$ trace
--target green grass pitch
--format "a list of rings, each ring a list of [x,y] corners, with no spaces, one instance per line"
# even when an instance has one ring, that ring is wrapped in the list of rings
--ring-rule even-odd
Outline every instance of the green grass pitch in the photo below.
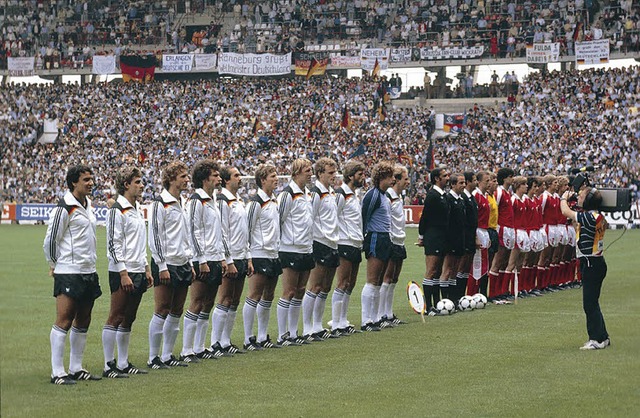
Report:
[[[52,282],[41,250],[45,227],[1,225],[0,230],[0,331],[1,360],[0,365],[1,417],[98,416],[364,416],[600,416],[639,416],[640,412],[640,251],[640,231],[631,230],[605,253],[609,269],[601,301],[613,345],[604,351],[582,352],[577,348],[587,340],[580,290],[568,290],[522,301],[517,305],[489,306],[485,309],[443,317],[421,319],[409,309],[404,288],[409,280],[421,280],[425,264],[420,249],[412,245],[416,238],[416,229],[408,229],[408,256],[395,297],[395,311],[410,324],[377,333],[362,334],[302,347],[292,347],[215,360],[178,370],[152,371],[149,375],[96,382],[82,382],[73,387],[58,387],[50,384],[49,332],[55,316]],[[102,371],[101,332],[109,307],[104,227],[98,229],[99,271],[104,294],[96,303],[83,364],[93,373]],[[152,292],[145,294],[132,334],[130,358],[135,365],[144,366],[147,358],[147,330],[153,307]],[[353,323],[359,321],[363,267],[348,316]],[[242,341],[242,319],[239,313],[232,340],[239,345]],[[270,335],[276,336],[276,308],[272,309]],[[607,231],[607,243],[620,236],[621,231]],[[329,303],[324,320],[330,315]],[[177,349],[182,345],[178,336]]]

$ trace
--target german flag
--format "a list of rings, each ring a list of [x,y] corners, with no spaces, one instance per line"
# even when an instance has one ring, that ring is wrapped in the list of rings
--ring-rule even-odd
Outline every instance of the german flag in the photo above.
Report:
[[[427,158],[426,162],[427,168],[430,171],[434,169],[435,167],[434,149],[433,145],[433,141],[430,137],[429,140],[429,145],[427,153]]]
[[[253,135],[256,135],[258,133],[259,125],[259,118],[256,116],[252,130]]]
[[[380,122],[384,122],[386,120],[387,116],[387,112],[386,107],[382,102],[378,108],[378,113]]]
[[[341,121],[340,125],[341,127],[346,129],[350,129],[352,122],[349,111],[348,106],[345,104]]]
[[[145,161],[147,157],[147,156],[144,150],[141,150],[138,156],[138,162],[139,164],[143,164]]]
[[[582,36],[583,24],[582,22],[579,22],[576,26],[573,33],[573,41],[575,42],[580,40]]]
[[[152,55],[141,56],[139,55],[124,55],[120,57],[120,68],[124,82],[134,81],[141,82],[148,82],[154,79],[156,63],[156,57]]]
[[[314,57],[312,57],[306,76],[306,79],[309,80],[312,76],[317,75],[324,75],[328,64],[328,59],[326,58],[318,60]]]
[[[378,77],[380,74],[380,69],[381,71],[380,64],[378,58],[376,58],[372,72],[372,77]]]

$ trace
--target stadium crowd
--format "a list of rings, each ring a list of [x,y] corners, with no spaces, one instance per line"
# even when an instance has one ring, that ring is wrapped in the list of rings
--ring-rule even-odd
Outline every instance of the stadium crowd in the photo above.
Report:
[[[143,198],[147,202],[159,191],[160,167],[177,157],[189,164],[203,155],[239,168],[243,175],[252,175],[256,165],[267,161],[284,168],[301,155],[313,161],[328,155],[340,163],[354,157],[370,166],[381,160],[399,161],[410,167],[411,185],[407,191],[406,203],[419,203],[425,192],[424,178],[429,157],[428,125],[434,109],[395,109],[392,103],[374,110],[381,97],[378,80],[324,77],[271,80],[226,79],[138,84],[113,83],[89,85],[7,85],[0,89],[1,199],[6,202],[56,202],[64,193],[63,174],[69,164],[84,162],[96,167],[96,187],[92,198],[101,203],[115,193],[111,169],[125,163],[140,163],[147,186]],[[515,100],[493,108],[477,107],[468,110],[460,135],[434,139],[434,163],[446,163],[452,170],[477,170],[508,166],[525,175],[553,172],[563,173],[569,168],[598,165],[594,183],[604,186],[637,188],[640,176],[638,160],[640,133],[637,114],[640,95],[639,66],[624,69],[594,70],[532,75],[520,84]],[[59,137],[53,144],[43,144],[35,141],[44,119],[58,119]],[[345,107],[350,121],[345,124]]]
[[[96,48],[114,49],[118,54],[123,46],[135,45],[153,52],[235,51],[240,52],[284,52],[327,43],[338,45],[339,53],[356,54],[362,46],[420,47],[485,46],[485,57],[524,57],[526,45],[535,42],[561,42],[561,55],[573,55],[574,41],[601,39],[609,39],[613,51],[631,52],[640,50],[640,18],[638,6],[631,0],[584,1],[564,0],[533,2],[529,0],[463,1],[376,1],[360,0],[352,2],[339,0],[321,1],[219,1],[206,9],[213,19],[203,33],[187,31],[180,2],[165,0],[152,2],[96,0],[92,1],[60,0],[51,2],[6,0],[0,20],[0,65],[6,65],[6,56],[36,56],[42,68],[54,68],[56,64],[70,66],[90,59]],[[208,2],[189,1],[187,13],[204,13]],[[221,31],[225,20],[235,23]]]

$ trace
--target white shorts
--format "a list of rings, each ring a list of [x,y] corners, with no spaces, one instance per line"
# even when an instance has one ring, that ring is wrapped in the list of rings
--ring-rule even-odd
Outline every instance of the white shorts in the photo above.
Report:
[[[491,245],[490,237],[488,231],[485,229],[481,228],[477,228],[476,231],[476,237],[478,241],[480,244],[480,248],[483,249],[488,249]]]
[[[558,225],[548,225],[546,226],[547,238],[548,246],[555,247],[557,247],[560,242],[560,232],[558,228]]]
[[[528,252],[532,249],[531,248],[530,238],[526,230],[518,229],[514,232],[516,232],[516,245],[518,249],[522,252]]]
[[[560,244],[563,245],[567,245],[569,242],[569,237],[567,229],[567,225],[561,224],[557,226],[560,233]]]
[[[576,246],[577,238],[577,236],[575,228],[573,225],[567,225],[568,240],[568,244],[567,245],[574,247]]]
[[[539,229],[539,231],[543,244],[543,249],[547,247],[548,245],[548,237],[547,233],[546,228],[547,227],[543,226]]]
[[[529,232],[529,236],[531,247],[531,251],[535,252],[539,252],[543,250],[545,246],[544,238],[540,230],[532,230],[530,231]]]
[[[498,224],[498,228],[499,244],[504,247],[510,250],[514,249],[515,243],[515,232],[513,228],[509,227],[503,227]]]

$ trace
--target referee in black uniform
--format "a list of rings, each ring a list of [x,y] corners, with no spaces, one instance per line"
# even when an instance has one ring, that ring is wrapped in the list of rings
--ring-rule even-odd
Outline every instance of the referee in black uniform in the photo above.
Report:
[[[427,314],[436,315],[435,306],[440,299],[440,293],[438,277],[442,269],[444,257],[448,250],[447,238],[449,223],[449,205],[446,198],[444,189],[449,179],[449,172],[444,168],[436,168],[430,172],[430,180],[433,186],[426,194],[425,201],[419,224],[419,234],[418,245],[424,247],[425,255],[426,271],[423,283]]]

